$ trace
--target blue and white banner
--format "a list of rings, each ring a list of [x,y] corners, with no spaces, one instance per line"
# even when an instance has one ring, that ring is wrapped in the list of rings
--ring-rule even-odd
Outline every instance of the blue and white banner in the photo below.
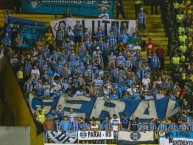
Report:
[[[53,34],[56,38],[56,34],[60,29],[65,30],[68,35],[74,35],[73,30],[74,26],[76,25],[76,21],[79,20],[80,20],[81,24],[83,27],[84,28],[88,28],[88,32],[91,34],[95,34],[97,32],[97,28],[100,27],[101,27],[105,34],[108,35],[111,27],[115,22],[119,28],[120,28],[123,23],[126,23],[126,26],[128,30],[129,35],[133,35],[134,32],[136,32],[136,20],[122,20],[110,19],[106,20],[100,19],[87,19],[71,18],[67,18],[65,19],[64,19],[53,21],[50,22],[52,29]]]
[[[47,134],[49,138],[50,139],[55,143],[72,144],[77,142],[77,132],[67,132],[53,131],[47,131]]]
[[[79,96],[69,97],[66,95],[61,95],[63,96],[48,99],[44,99],[39,97],[37,97],[30,93],[29,98],[29,102],[32,112],[34,112],[39,106],[44,105],[47,113],[52,109],[57,109],[58,104],[62,105],[64,111],[69,112],[70,108],[74,109],[74,113],[75,111],[80,117],[89,118],[95,117],[96,118],[105,119],[106,115],[114,116],[112,115],[116,113],[119,117],[123,113],[125,113],[127,117],[131,117],[133,114],[141,119],[148,119],[152,118],[161,119],[172,116],[178,112],[179,106],[178,102],[172,100],[167,97],[160,100],[152,100],[148,101],[140,100],[122,101],[118,100],[108,100],[103,97],[92,98],[88,98],[83,96]]]
[[[8,21],[12,24],[16,23],[18,26],[22,27],[23,25],[34,26],[34,25],[39,26],[45,26],[45,22],[34,21],[32,20],[17,18],[9,16],[8,19]]]
[[[104,131],[78,131],[78,140],[110,140],[114,139],[114,136],[113,131],[108,131],[110,132]]]
[[[160,145],[193,145],[193,132],[166,132],[168,133],[163,132],[165,133],[160,133],[160,137],[159,142]]]
[[[20,29],[20,34],[23,39],[23,43],[22,47],[25,48],[33,48],[35,45],[35,41],[36,43],[37,39],[43,37],[45,33],[46,33],[48,28],[44,26],[29,26],[23,25]]]
[[[73,15],[90,16],[99,16],[102,12],[103,9],[106,9],[107,12],[112,19],[114,16],[114,11],[113,13],[114,7],[114,0],[23,0],[22,3],[22,9],[24,13],[36,13],[55,14],[63,14],[67,8],[68,9],[69,9],[71,14]]]
[[[145,143],[149,143],[154,142],[154,133],[153,131],[139,132],[131,132],[123,131],[119,131],[118,136],[118,145],[132,144]]]

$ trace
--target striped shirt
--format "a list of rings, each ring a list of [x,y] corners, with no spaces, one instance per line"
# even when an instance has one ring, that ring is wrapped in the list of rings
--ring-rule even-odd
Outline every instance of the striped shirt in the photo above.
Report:
[[[146,15],[143,11],[142,13],[138,13],[138,22],[141,24],[145,23],[146,17]]]
[[[159,58],[156,56],[152,56],[150,59],[150,63],[151,67],[155,68],[159,67]]]
[[[107,36],[107,40],[109,43],[109,45],[112,49],[113,47],[116,42],[117,41],[116,36],[112,35],[114,36]]]

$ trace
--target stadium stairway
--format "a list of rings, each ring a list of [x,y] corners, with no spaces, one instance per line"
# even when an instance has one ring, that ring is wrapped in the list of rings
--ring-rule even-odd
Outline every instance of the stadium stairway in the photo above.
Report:
[[[149,6],[142,6],[143,9],[147,16],[146,26],[145,37],[142,37],[142,40],[148,41],[148,38],[151,37],[153,41],[156,45],[160,45],[164,48],[166,53],[165,54],[165,63],[166,69],[169,69],[170,65],[170,60],[168,56],[167,55],[168,43],[168,39],[165,34],[164,27],[164,26],[161,21],[161,15],[151,15],[151,7]],[[135,18],[135,13],[134,0],[123,0],[124,5],[124,9],[126,17],[126,19],[130,20],[134,20]],[[140,53],[143,55],[146,55],[146,53],[144,52]],[[121,18],[121,15],[118,17]]]

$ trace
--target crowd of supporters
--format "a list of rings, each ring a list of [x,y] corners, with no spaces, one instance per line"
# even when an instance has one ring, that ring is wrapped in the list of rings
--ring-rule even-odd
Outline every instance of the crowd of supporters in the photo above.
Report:
[[[169,122],[167,117],[164,122],[152,119],[148,124],[144,122],[140,124],[134,116],[130,121],[127,116],[123,115],[120,119],[115,115],[111,118],[109,116],[96,125],[96,119],[90,120],[79,117],[71,109],[70,113],[63,112],[61,106],[45,115],[45,110],[43,106],[37,109],[34,116],[40,124],[44,124],[45,130],[59,130],[63,131],[72,130],[88,130],[92,129],[101,130],[111,129],[117,131],[124,129],[134,131],[147,131],[151,130],[166,131],[174,130],[187,131],[193,131],[191,118],[189,114],[191,113],[193,100],[192,96],[193,84],[192,86],[193,76],[193,62],[192,64],[193,54],[192,46],[193,39],[192,35],[193,31],[192,6],[189,1],[185,0],[181,2],[172,2],[164,1],[161,6],[162,14],[162,20],[165,26],[166,33],[168,36],[168,53],[171,58],[171,70],[167,71],[164,67],[165,48],[160,45],[156,46],[150,37],[145,45],[139,33],[135,32],[130,36],[125,23],[119,28],[116,24],[112,25],[107,36],[99,26],[95,34],[90,34],[87,28],[83,28],[79,20],[72,26],[73,37],[67,33],[63,33],[64,31],[57,30],[56,39],[54,38],[52,32],[48,31],[43,38],[39,38],[30,52],[21,51],[23,39],[19,33],[19,29],[16,24],[7,23],[4,30],[5,34],[1,41],[6,54],[11,62],[25,96],[27,96],[31,93],[43,99],[59,97],[63,94],[67,94],[71,97],[85,96],[90,98],[97,97],[105,97],[105,99],[122,100],[132,100],[136,99],[143,100],[159,100],[166,97],[179,102],[180,106],[179,113]],[[140,51],[147,51],[147,58],[142,58]],[[47,125],[47,122],[48,122],[54,125]]]

